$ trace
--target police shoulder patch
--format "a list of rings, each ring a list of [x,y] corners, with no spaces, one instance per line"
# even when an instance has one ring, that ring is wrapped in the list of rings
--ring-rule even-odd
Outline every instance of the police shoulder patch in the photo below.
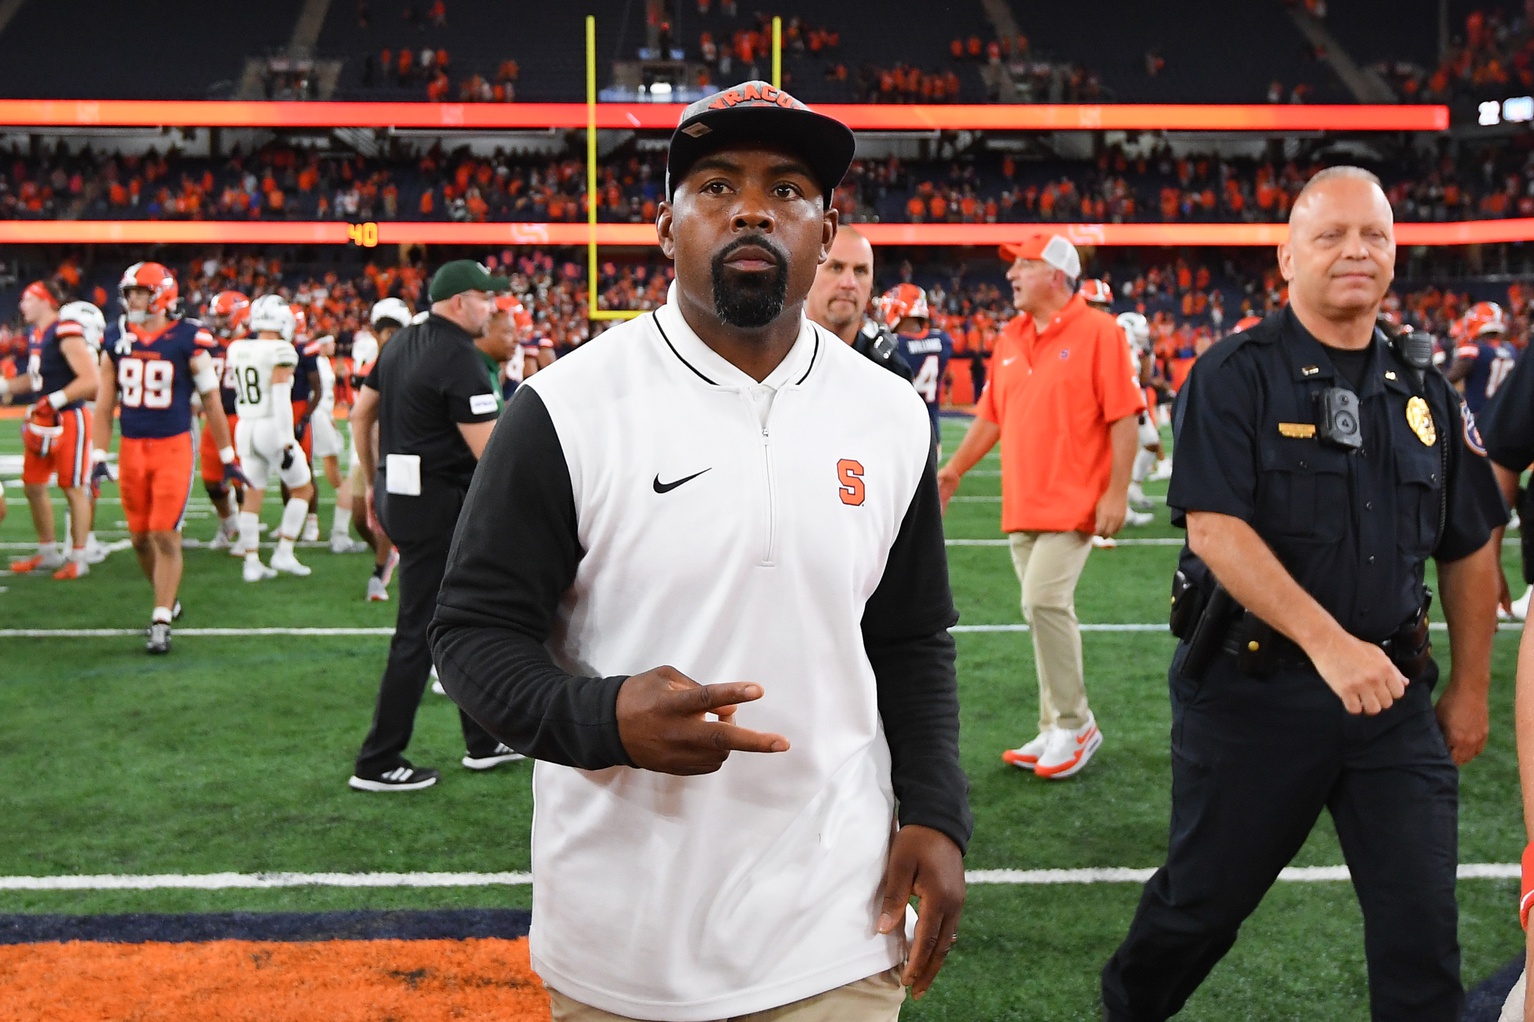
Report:
[[[1460,405],[1463,427],[1463,437],[1466,446],[1479,456],[1485,457],[1487,453],[1473,414],[1466,403],[1461,398]]]

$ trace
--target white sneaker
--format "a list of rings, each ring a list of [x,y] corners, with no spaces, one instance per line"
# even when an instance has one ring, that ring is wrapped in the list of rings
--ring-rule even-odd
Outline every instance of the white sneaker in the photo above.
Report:
[[[1112,537],[1106,537],[1094,535],[1091,538],[1092,547],[1106,549],[1113,549],[1118,545]]]
[[[1077,773],[1085,766],[1103,742],[1102,733],[1095,723],[1094,717],[1089,714],[1087,723],[1078,729],[1057,729],[1052,731],[1044,749],[1033,768],[1038,776],[1051,779],[1064,779]]]
[[[1161,460],[1147,478],[1147,481],[1165,481],[1171,478],[1173,465],[1171,457],[1168,457]]]
[[[231,543],[227,549],[227,553],[232,557],[244,559],[250,553],[257,552],[258,548],[258,543],[248,547],[243,544],[240,539],[236,537]]]
[[[249,558],[244,561],[241,575],[246,583],[253,583],[275,578],[277,574],[275,570],[262,564],[257,558]]]
[[[298,576],[307,576],[311,574],[311,570],[308,566],[302,565],[292,553],[285,554],[278,550],[271,556],[270,566],[273,570]]]
[[[441,682],[436,668],[433,666],[430,671],[430,677],[432,682],[431,689],[433,693],[442,696],[446,696],[447,694]]]
[[[519,761],[525,759],[524,755],[516,752],[504,744],[498,743],[494,751],[486,756],[477,757],[467,754],[461,760],[463,766],[471,770],[482,771],[491,769],[505,763]]]
[[[1510,516],[1510,520],[1506,526],[1504,531],[1521,531],[1521,522],[1520,517],[1517,511],[1513,511]]]
[[[1520,621],[1526,621],[1532,596],[1534,596],[1534,585],[1530,585],[1526,590],[1523,596],[1511,603],[1511,615],[1513,619]]]
[[[370,576],[367,585],[367,600],[371,602],[383,602],[389,600],[388,590],[382,579],[375,576]]]
[[[1037,763],[1046,746],[1053,729],[1046,729],[1030,741],[1015,749],[1009,749],[1003,752],[1002,759],[1005,763],[1030,771],[1034,770]]]
[[[1147,512],[1142,512],[1131,509],[1127,511],[1124,523],[1126,527],[1142,527],[1151,524],[1154,520],[1154,516]]]
[[[88,537],[85,556],[85,560],[88,565],[96,565],[105,561],[110,551],[107,546],[102,544],[92,532]]]
[[[237,535],[232,535],[220,529],[212,540],[208,544],[208,549],[219,550],[230,550],[238,541]]]
[[[319,523],[317,515],[311,514],[306,517],[305,524],[301,532],[300,541],[305,542],[316,542],[319,538]]]
[[[355,541],[342,534],[336,534],[331,537],[330,544],[330,549],[333,554],[354,554],[372,550],[372,546],[360,541]]]

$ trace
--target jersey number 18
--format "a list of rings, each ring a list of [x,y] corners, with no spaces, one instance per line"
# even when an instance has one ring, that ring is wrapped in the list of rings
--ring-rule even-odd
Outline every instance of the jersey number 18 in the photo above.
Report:
[[[260,371],[254,366],[245,366],[242,372],[236,368],[235,373],[237,384],[237,395],[239,403],[252,406],[259,405],[262,400],[262,384]]]

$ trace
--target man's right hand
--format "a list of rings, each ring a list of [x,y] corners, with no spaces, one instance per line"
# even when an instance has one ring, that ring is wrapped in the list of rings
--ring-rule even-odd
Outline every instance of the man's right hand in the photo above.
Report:
[[[1337,695],[1350,714],[1375,715],[1388,708],[1404,695],[1408,682],[1381,648],[1346,633],[1339,633],[1319,652],[1307,651],[1321,677]]]
[[[616,707],[620,739],[631,760],[640,768],[676,775],[695,775],[717,771],[732,751],[769,753],[788,751],[789,741],[781,735],[752,731],[735,725],[732,718],[739,704],[762,698],[762,686],[746,682],[702,685],[668,665],[626,678],[619,690]],[[719,721],[707,720],[708,713],[718,715]]]
[[[942,513],[945,514],[950,501],[959,488],[961,476],[950,464],[946,464],[937,470],[936,477],[939,489],[941,508]]]

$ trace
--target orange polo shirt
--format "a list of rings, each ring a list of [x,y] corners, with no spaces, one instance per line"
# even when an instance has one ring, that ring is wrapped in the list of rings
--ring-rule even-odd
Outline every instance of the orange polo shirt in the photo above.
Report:
[[[1144,398],[1130,372],[1127,340],[1111,315],[1091,309],[1077,293],[1042,331],[1026,313],[1012,318],[997,338],[988,380],[976,406],[976,415],[1001,427],[1002,493],[1002,531],[1094,531],[1096,503],[1107,489],[1111,467],[1110,424],[1144,410]]]

